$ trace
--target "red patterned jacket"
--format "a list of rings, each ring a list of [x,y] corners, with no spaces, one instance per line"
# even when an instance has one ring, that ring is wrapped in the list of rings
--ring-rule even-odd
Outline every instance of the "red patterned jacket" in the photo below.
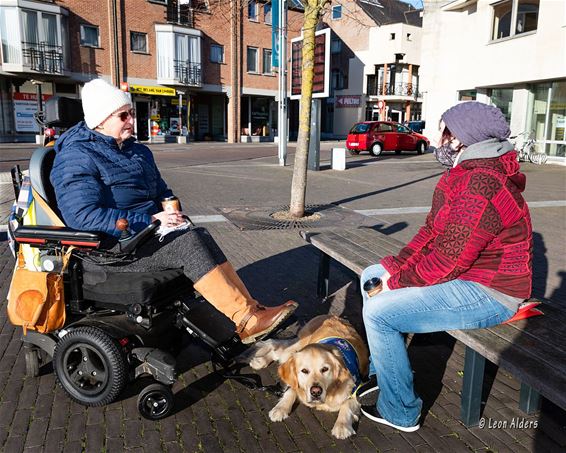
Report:
[[[521,298],[530,298],[532,274],[532,227],[528,207],[521,194],[525,187],[526,177],[519,170],[515,152],[508,152],[500,157],[494,158],[466,160],[448,171],[441,177],[435,189],[431,209],[424,225],[397,257],[387,256],[380,262],[391,275],[388,284],[389,288],[428,286],[456,279],[474,281],[514,297]]]

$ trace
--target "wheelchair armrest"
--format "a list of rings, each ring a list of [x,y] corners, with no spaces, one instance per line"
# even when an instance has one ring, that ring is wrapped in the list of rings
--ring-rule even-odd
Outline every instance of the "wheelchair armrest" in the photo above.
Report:
[[[67,227],[51,226],[19,226],[14,232],[14,238],[18,243],[34,245],[45,245],[49,244],[56,245],[72,245],[79,247],[98,248],[103,238],[102,233],[96,232],[88,232],[75,230]]]
[[[130,254],[134,252],[137,248],[145,242],[151,237],[154,236],[155,232],[159,227],[161,223],[159,220],[155,220],[155,221],[148,225],[142,230],[135,234],[119,241],[120,249],[123,254]],[[127,221],[124,227],[127,228]]]

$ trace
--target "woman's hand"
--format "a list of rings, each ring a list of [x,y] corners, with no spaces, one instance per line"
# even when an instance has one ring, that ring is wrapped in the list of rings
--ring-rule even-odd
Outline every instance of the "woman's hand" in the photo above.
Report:
[[[152,221],[159,220],[163,226],[168,227],[175,227],[185,223],[185,219],[183,213],[179,211],[172,212],[168,212],[162,211],[152,216]]]

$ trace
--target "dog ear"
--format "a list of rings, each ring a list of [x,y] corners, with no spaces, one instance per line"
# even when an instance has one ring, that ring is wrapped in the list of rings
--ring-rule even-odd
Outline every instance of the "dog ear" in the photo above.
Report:
[[[282,381],[292,389],[298,389],[298,381],[297,377],[296,368],[295,357],[291,356],[289,359],[278,367],[278,373]]]

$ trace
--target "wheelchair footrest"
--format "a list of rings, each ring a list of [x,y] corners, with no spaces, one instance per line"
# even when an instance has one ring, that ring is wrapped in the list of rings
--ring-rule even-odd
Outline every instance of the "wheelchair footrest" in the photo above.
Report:
[[[236,335],[234,323],[204,299],[192,299],[194,300],[182,301],[179,310],[179,315],[178,320],[182,327],[186,328],[190,334],[200,339],[213,349],[216,349],[227,343],[231,342]]]
[[[160,349],[141,347],[132,349],[132,355],[142,363],[135,368],[135,377],[137,378],[141,375],[150,375],[156,380],[167,385],[174,383],[177,377],[176,366],[176,362],[172,355]]]

